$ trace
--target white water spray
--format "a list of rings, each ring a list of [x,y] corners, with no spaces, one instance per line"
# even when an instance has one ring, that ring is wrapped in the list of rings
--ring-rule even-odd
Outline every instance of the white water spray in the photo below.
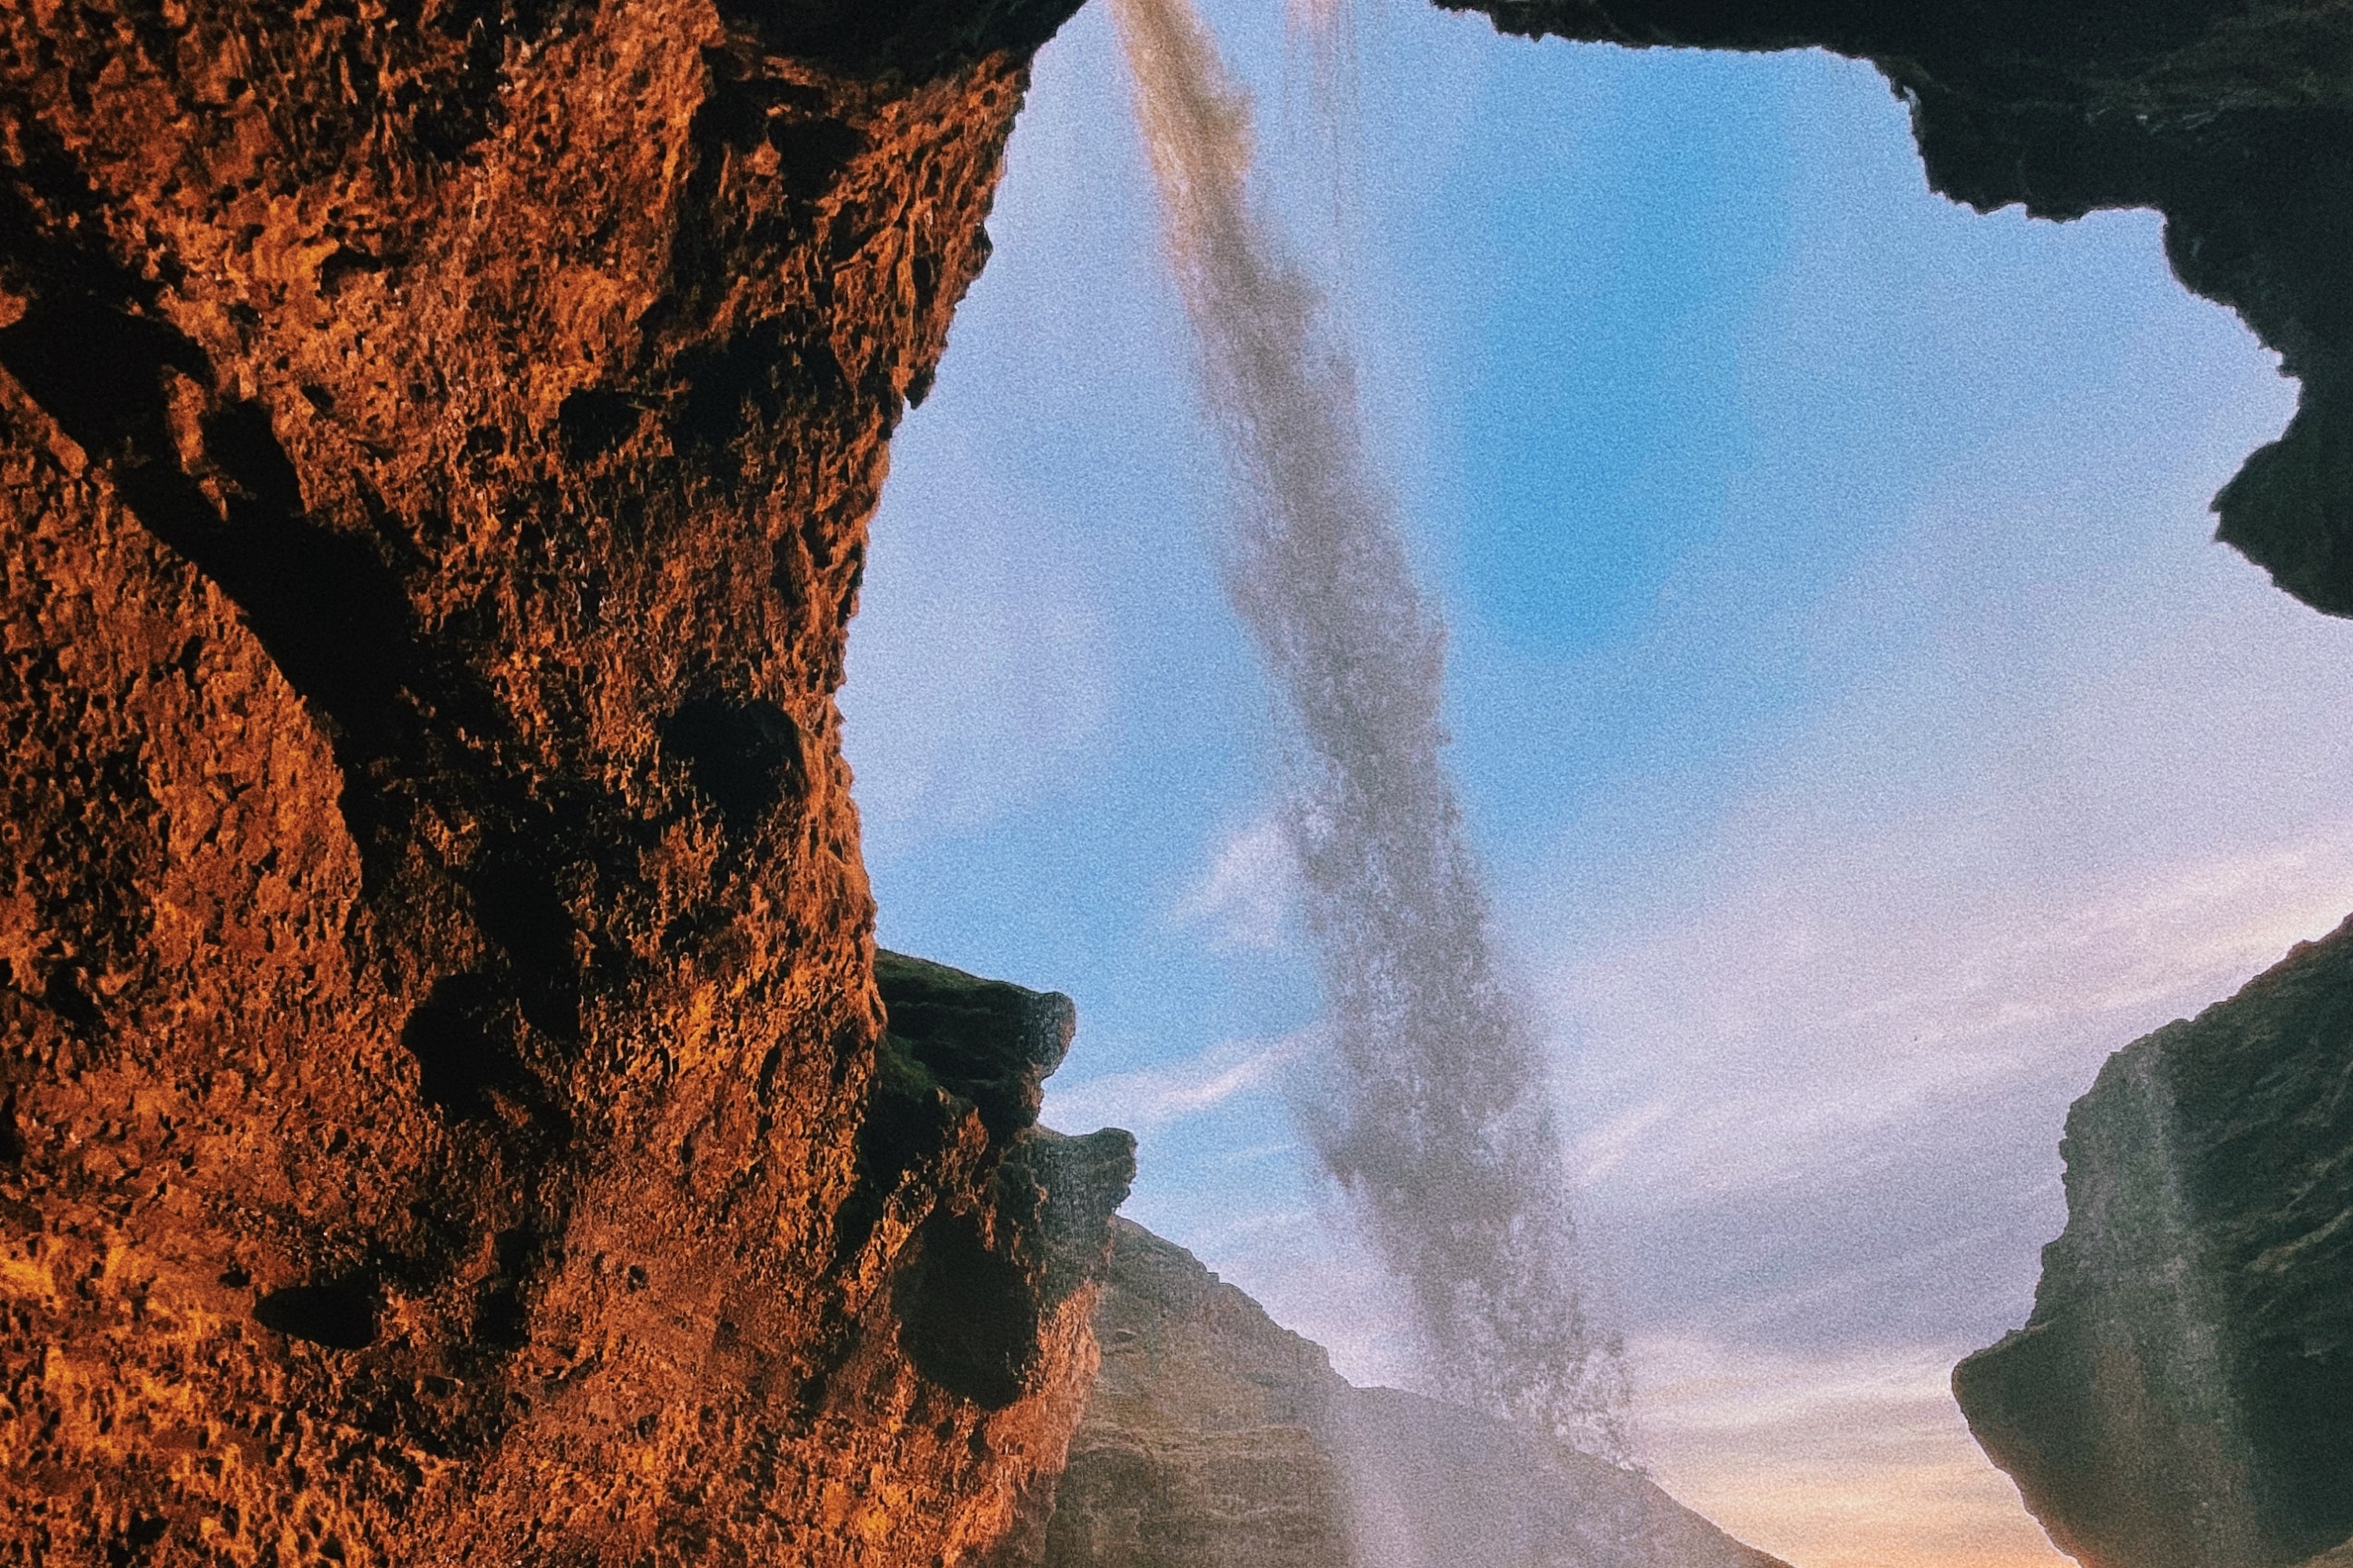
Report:
[[[1393,503],[1370,475],[1350,366],[1320,323],[1321,300],[1249,202],[1252,142],[1248,99],[1230,81],[1191,0],[1113,0],[1162,205],[1167,250],[1197,341],[1198,374],[1237,482],[1225,582],[1298,724],[1304,773],[1290,821],[1334,1043],[1328,1082],[1299,1098],[1303,1130],[1411,1302],[1433,1393],[1550,1431],[1580,1449],[1622,1463],[1628,1447],[1620,1358],[1586,1313],[1545,1059],[1493,952],[1486,899],[1440,753],[1444,630],[1415,587]]]

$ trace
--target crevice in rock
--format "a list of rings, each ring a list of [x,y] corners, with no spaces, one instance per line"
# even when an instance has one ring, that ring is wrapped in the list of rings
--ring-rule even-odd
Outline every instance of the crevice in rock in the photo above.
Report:
[[[379,1307],[373,1281],[356,1278],[323,1284],[284,1287],[263,1295],[255,1306],[255,1319],[265,1327],[290,1337],[337,1350],[360,1351],[375,1342]]]
[[[446,977],[435,984],[427,1000],[412,1011],[401,1033],[401,1042],[417,1059],[423,1097],[455,1121],[489,1115],[491,1092],[521,1095],[531,1080],[512,1038],[512,1026],[501,1014],[505,999],[480,975],[469,973]]]
[[[696,788],[717,807],[731,833],[740,838],[754,831],[761,820],[782,800],[806,792],[803,740],[798,727],[783,710],[768,701],[706,697],[687,702],[662,726],[663,744],[686,762]]]

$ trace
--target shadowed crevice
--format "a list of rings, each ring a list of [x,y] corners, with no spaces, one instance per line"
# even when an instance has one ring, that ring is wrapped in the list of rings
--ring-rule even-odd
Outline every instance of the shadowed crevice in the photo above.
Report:
[[[779,706],[765,701],[711,697],[692,700],[681,706],[662,727],[663,747],[687,763],[694,787],[718,809],[731,833],[740,837],[754,832],[762,819],[783,800],[806,792],[805,747],[798,726]]]
[[[286,1336],[337,1350],[354,1351],[365,1349],[375,1341],[379,1308],[374,1285],[358,1279],[328,1284],[286,1287],[268,1293],[256,1304],[255,1317],[263,1326]]]
[[[400,1039],[418,1062],[420,1094],[452,1120],[470,1119],[489,1113],[491,1092],[519,1097],[532,1083],[516,1047],[512,1023],[506,1014],[506,999],[480,975],[452,975],[437,981],[426,1001],[410,1012]]]

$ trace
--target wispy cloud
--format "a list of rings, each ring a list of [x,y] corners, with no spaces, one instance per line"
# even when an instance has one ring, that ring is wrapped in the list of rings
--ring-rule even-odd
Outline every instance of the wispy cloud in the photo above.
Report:
[[[1304,1031],[1276,1040],[1234,1040],[1222,1043],[1183,1061],[1100,1076],[1066,1086],[1058,1078],[1049,1082],[1043,1118],[1057,1126],[1080,1128],[1114,1124],[1144,1135],[1219,1107],[1240,1097],[1275,1090],[1284,1066],[1313,1046],[1314,1032]]]
[[[1183,923],[1206,928],[1214,948],[1229,950],[1271,950],[1280,947],[1294,905],[1297,868],[1288,836],[1280,821],[1268,814],[1226,833],[1213,851],[1208,866],[1179,899],[1173,913]]]
[[[1589,1043],[1572,1102],[1609,1107],[1582,1130],[1577,1146],[1588,1181],[1652,1180],[1658,1201],[1693,1202],[1784,1177],[1934,1111],[1946,1101],[2055,1070],[2081,1080],[2100,1056],[2156,1024],[2219,999],[2295,942],[2328,930],[2353,903],[2353,831],[2327,829],[2267,850],[2160,864],[2070,897],[2060,888],[1968,910],[1919,886],[1916,865],[1936,854],[1929,824],[1871,850],[1846,843],[1799,863],[1762,868],[1694,919],[1577,959],[1556,972],[1553,1002]]]

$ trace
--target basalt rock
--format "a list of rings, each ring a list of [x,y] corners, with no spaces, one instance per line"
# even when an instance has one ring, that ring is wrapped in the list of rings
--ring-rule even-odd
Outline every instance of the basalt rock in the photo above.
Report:
[[[1067,1040],[1067,1005],[930,969],[890,1041],[833,695],[890,429],[932,374],[954,305],[987,254],[982,223],[1030,54],[1071,0],[21,0],[0,7],[0,1559],[27,1563],[957,1563],[989,1551],[1061,1452],[1092,1370],[1087,1280],[1128,1164],[1124,1136],[1064,1142],[1032,1130],[1037,1081]],[[960,988],[984,1002],[940,1054],[918,1016]]]
[[[2353,921],[2321,941],[2302,946],[2230,1000],[2155,1033],[2113,1057],[2068,1118],[2068,1228],[2044,1253],[2042,1277],[2029,1324],[1957,1368],[1954,1388],[1981,1445],[2011,1476],[2056,1542],[2093,1568],[2241,1568],[2296,1563],[2353,1541]]]
[[[1355,1388],[1334,1372],[1322,1348],[1277,1327],[1250,1298],[1176,1247],[1126,1221],[1115,1221],[1112,1267],[1095,1314],[1103,1366],[1051,1503],[1008,1546],[1010,1562],[1052,1568],[1787,1568],[1732,1540],[1646,1479],[1501,1422],[1397,1390]]]
[[[2165,213],[2168,256],[2187,286],[2235,309],[2303,383],[2302,406],[2283,439],[2258,450],[2216,500],[2220,536],[2267,569],[2285,590],[2329,614],[2353,615],[2353,8],[2337,0],[1990,0],[1967,5],[1909,5],[1873,0],[1440,0],[1453,8],[1483,10],[1504,30],[1627,44],[1761,50],[1818,47],[1873,62],[1908,103],[1932,185],[1983,211],[2018,202],[2038,216],[2066,219],[2095,208],[2147,207]]]

